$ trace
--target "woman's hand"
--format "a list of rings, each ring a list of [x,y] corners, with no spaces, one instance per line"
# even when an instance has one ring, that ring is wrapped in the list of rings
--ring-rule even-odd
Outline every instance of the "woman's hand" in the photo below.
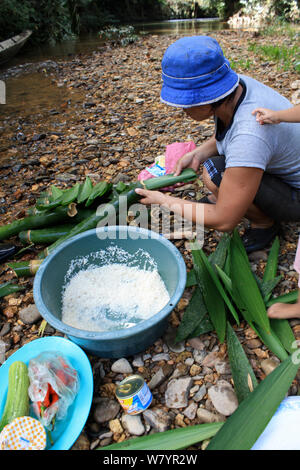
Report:
[[[174,169],[174,176],[176,176],[180,175],[183,169],[187,168],[191,168],[195,170],[196,171],[198,170],[200,165],[199,151],[198,147],[192,151],[187,153],[177,161],[177,162]]]
[[[259,124],[263,125],[264,124],[278,124],[281,122],[277,115],[277,112],[269,109],[263,108],[256,108],[256,109],[252,111],[252,115],[256,115],[256,121],[260,123]]]
[[[143,197],[142,198],[139,202],[140,202],[147,205],[158,204],[160,205],[164,203],[165,199],[165,195],[159,191],[149,190],[144,189],[140,188],[138,188],[134,191],[138,194]]]

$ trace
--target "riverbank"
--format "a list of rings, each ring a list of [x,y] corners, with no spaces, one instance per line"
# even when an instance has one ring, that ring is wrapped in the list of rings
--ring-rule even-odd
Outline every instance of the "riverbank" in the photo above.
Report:
[[[161,81],[161,59],[166,47],[177,39],[177,35],[164,36],[148,35],[123,48],[116,48],[106,45],[88,55],[73,56],[69,61],[57,61],[53,67],[39,67],[35,72],[36,87],[41,86],[35,104],[26,105],[26,89],[21,90],[16,103],[9,104],[0,119],[1,225],[25,215],[25,209],[34,204],[40,193],[53,183],[62,187],[90,176],[94,183],[102,179],[115,182],[136,180],[139,172],[165,151],[166,145],[175,142],[192,140],[198,145],[213,134],[213,120],[196,123],[183,116],[180,110],[163,105],[159,100]],[[170,326],[166,335],[140,355],[119,361],[91,357],[95,383],[93,406],[87,423],[75,447],[88,450],[135,436],[198,423],[222,420],[231,414],[236,402],[225,345],[220,345],[214,332],[174,345],[174,335],[191,295],[189,287],[170,318]],[[261,45],[271,42],[269,38],[254,32],[240,31],[213,31],[209,34],[217,39],[237,72],[249,75],[276,89],[290,100],[296,90],[293,88],[300,75],[292,69],[279,69],[276,61],[268,60],[248,48],[251,43]],[[0,332],[1,362],[24,344],[38,337],[41,318],[33,305],[32,278],[19,280],[27,289],[21,294],[13,294],[4,298],[1,303]],[[114,396],[115,384],[131,372],[141,374],[150,383],[154,399],[149,410],[132,421],[123,414]],[[258,379],[262,379],[279,363],[246,324],[242,323],[236,331]],[[298,227],[295,223],[284,226],[280,241],[279,273],[284,277],[276,289],[279,294],[297,288],[297,276],[293,269]],[[259,275],[264,271],[268,249],[250,255],[253,270]],[[179,195],[188,199],[198,199],[205,193],[201,183],[183,187]],[[221,234],[210,229],[205,235],[204,249],[208,253],[214,250]],[[182,254],[189,270],[192,266],[191,252],[183,239],[175,242]],[[2,264],[1,283],[14,279],[13,273]],[[24,253],[20,260],[34,259],[40,247],[37,246]],[[295,320],[291,322],[296,338],[300,337],[300,321]],[[44,335],[61,335],[48,324]],[[296,379],[289,392],[296,395],[299,391],[299,383]],[[289,47],[291,39],[283,36],[276,41]],[[182,396],[181,407],[177,407],[174,402],[178,395]],[[51,100],[47,94],[47,88],[51,90]],[[221,393],[224,385],[228,393]]]

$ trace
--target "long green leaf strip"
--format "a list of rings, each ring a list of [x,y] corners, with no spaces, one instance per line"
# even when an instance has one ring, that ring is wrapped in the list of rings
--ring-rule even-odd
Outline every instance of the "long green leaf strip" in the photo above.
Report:
[[[139,437],[97,449],[98,450],[176,450],[180,450],[202,441],[210,438],[216,434],[222,426],[224,422],[220,422],[216,423],[202,424],[157,433],[150,435]]]
[[[226,329],[226,314],[224,301],[211,277],[204,260],[201,249],[193,249],[192,253],[197,281],[202,293],[209,315],[218,336],[220,342],[223,343],[225,339]],[[195,242],[195,247],[198,245]]]
[[[268,318],[264,301],[252,271],[246,252],[237,231],[235,230],[231,240],[230,253],[230,277],[232,281],[233,294],[238,305],[244,315],[247,311],[245,319],[258,325],[267,332],[270,332],[270,323]]]
[[[249,395],[258,384],[255,375],[246,355],[243,348],[232,327],[228,321],[227,326],[227,349],[234,385],[235,391],[240,404]]]
[[[266,377],[242,402],[236,410],[226,421],[220,430],[210,442],[206,450],[250,450],[266,427],[269,422],[287,393],[297,373],[299,366],[299,350],[291,355]]]

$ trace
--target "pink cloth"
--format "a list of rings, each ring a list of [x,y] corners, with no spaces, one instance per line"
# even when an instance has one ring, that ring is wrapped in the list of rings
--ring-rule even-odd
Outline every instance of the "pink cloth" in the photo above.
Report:
[[[166,174],[173,173],[174,168],[177,162],[182,156],[191,151],[195,149],[196,147],[195,143],[191,141],[187,142],[177,142],[167,145],[165,155]],[[144,168],[138,176],[138,180],[146,180],[155,177]],[[148,166],[151,167],[155,165],[155,164]],[[171,188],[163,188],[168,190]]]
[[[299,274],[298,283],[299,289],[300,287],[300,237],[299,237],[297,249],[296,254],[294,265],[294,267],[298,274]]]

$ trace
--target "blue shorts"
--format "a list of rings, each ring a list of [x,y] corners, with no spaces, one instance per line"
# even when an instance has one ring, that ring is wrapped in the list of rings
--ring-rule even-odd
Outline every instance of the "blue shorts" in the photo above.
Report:
[[[263,212],[274,220],[280,222],[300,222],[300,190],[292,187],[279,178],[266,172],[264,172],[261,182],[253,203],[263,211]],[[209,175],[212,182],[218,187],[220,186],[225,168],[225,156],[216,156],[203,163]]]

